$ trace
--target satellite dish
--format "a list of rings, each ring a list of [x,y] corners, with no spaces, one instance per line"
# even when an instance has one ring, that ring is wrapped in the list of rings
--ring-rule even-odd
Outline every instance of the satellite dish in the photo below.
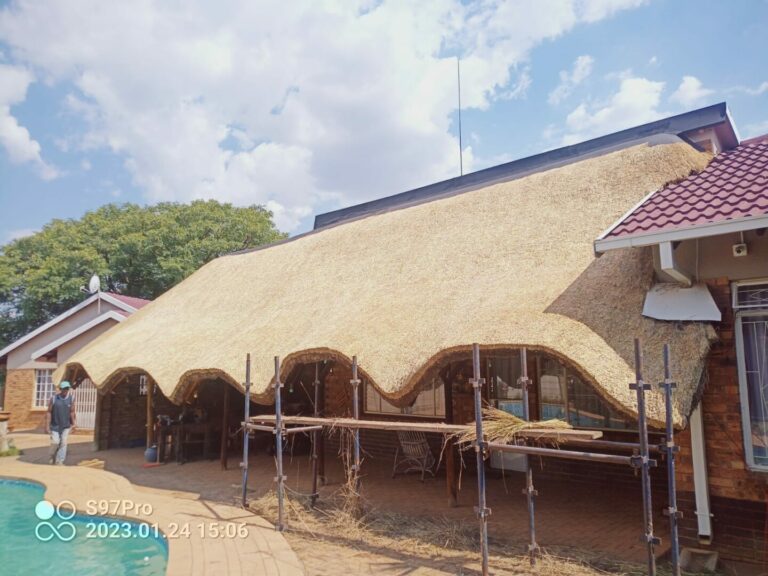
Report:
[[[94,294],[100,291],[101,284],[100,283],[100,279],[98,275],[94,274],[91,278],[89,282],[89,293]]]

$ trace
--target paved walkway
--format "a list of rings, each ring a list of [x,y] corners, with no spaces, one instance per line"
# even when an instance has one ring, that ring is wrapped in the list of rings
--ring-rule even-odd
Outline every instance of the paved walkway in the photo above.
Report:
[[[166,535],[174,531],[172,524],[180,528],[188,525],[190,534],[168,539],[169,547],[168,574],[198,575],[206,574],[292,576],[303,576],[303,565],[286,540],[270,523],[260,517],[231,505],[203,500],[195,493],[164,490],[135,485],[123,476],[107,471],[81,466],[53,466],[44,464],[47,441],[45,434],[11,434],[16,446],[26,451],[22,457],[0,458],[0,476],[19,478],[39,482],[46,486],[46,498],[54,503],[71,500],[82,513],[87,512],[87,501],[106,501],[118,498],[122,501],[151,507],[150,515],[139,515],[135,513],[111,514],[157,525]],[[71,445],[73,461],[97,457],[101,454],[90,452],[89,437],[73,436]],[[215,525],[226,532],[226,526],[234,523],[246,525],[247,537],[202,537]],[[38,463],[22,461],[31,459]]]
[[[555,554],[569,557],[594,556],[601,558],[641,563],[645,560],[645,550],[639,539],[642,529],[642,511],[639,495],[639,479],[636,487],[606,483],[599,488],[550,480],[537,476],[536,483],[541,495],[537,500],[537,539],[542,546]],[[93,452],[89,443],[72,445],[68,464],[99,457],[104,461],[105,469],[128,479],[137,490],[157,489],[184,497],[178,490],[190,491],[185,497],[233,505],[240,494],[241,473],[237,465],[240,459],[234,455],[229,458],[229,470],[222,471],[218,461],[194,461],[184,465],[171,464],[148,468],[143,467],[142,449],[117,449]],[[444,478],[429,478],[423,483],[414,475],[391,479],[391,458],[375,458],[367,456],[363,464],[363,495],[374,507],[410,516],[441,517],[475,526],[476,518],[473,508],[476,503],[475,478],[469,473],[464,476],[458,507],[448,508],[446,500]],[[359,548],[342,539],[321,550],[316,541],[303,541],[288,533],[288,539],[303,562],[307,573],[324,576],[341,572],[352,574],[400,574],[423,567],[421,557],[404,558],[398,554]],[[493,541],[513,545],[522,550],[528,538],[526,502],[520,491],[524,483],[521,473],[508,473],[506,479],[491,477],[488,483],[488,503],[494,509],[490,521],[490,536]],[[264,454],[253,454],[250,460],[249,498],[256,498],[274,488],[275,467],[273,458]],[[286,471],[289,488],[304,493],[310,492],[311,468],[307,454],[286,458]],[[327,498],[340,487],[343,481],[343,472],[337,455],[329,448],[326,455],[328,484],[320,489],[321,499]],[[46,462],[46,437],[39,434],[16,435],[19,446],[22,437],[41,447],[27,449],[21,459],[32,464]],[[660,514],[654,519],[657,532],[668,544],[666,520]],[[654,509],[660,510],[664,502],[657,500]],[[381,567],[386,562],[390,573]]]

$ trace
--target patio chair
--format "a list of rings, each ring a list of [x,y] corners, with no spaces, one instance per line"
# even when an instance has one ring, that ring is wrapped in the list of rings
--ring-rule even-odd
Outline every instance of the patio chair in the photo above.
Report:
[[[434,469],[436,461],[427,441],[426,436],[423,432],[407,431],[398,431],[397,434],[399,445],[396,449],[392,475],[393,479],[398,473],[406,473],[416,471],[421,473],[421,481],[423,482],[427,471],[434,477],[435,473]]]

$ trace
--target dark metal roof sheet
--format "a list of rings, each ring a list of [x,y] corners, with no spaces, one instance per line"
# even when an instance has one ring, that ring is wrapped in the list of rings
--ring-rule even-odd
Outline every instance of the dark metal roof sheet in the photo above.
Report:
[[[726,130],[717,130],[727,148],[738,145],[738,139],[729,121],[726,103],[721,103],[663,119],[572,145],[556,149],[433,184],[316,216],[314,226],[315,230],[343,222],[466,192],[496,183],[524,177],[528,175],[568,164],[642,142],[662,143],[664,135],[685,138],[686,133],[705,128],[727,123]]]

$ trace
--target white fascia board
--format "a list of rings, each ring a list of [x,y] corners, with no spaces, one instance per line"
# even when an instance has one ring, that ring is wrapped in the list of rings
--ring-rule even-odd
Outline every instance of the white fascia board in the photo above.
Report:
[[[740,135],[736,124],[733,118],[730,108],[726,105],[726,117],[730,126],[732,129],[736,138],[737,142],[741,143],[742,139]]]
[[[106,293],[100,292],[101,299],[117,307],[126,311],[126,312],[133,313],[138,309]]]
[[[75,314],[100,298],[98,293],[91,296],[79,304],[75,306],[36,329],[21,338],[10,344],[5,348],[0,351],[0,358],[6,355],[13,350],[69,317]]]
[[[733,220],[698,225],[693,227],[665,232],[648,233],[610,239],[599,239],[594,242],[594,248],[597,255],[614,249],[657,245],[663,242],[673,242],[745,231],[768,227],[768,215],[759,215]]]
[[[34,360],[47,354],[62,345],[86,332],[96,326],[110,319],[121,322],[127,318],[116,311],[109,311],[82,325],[32,353],[30,357]]]

